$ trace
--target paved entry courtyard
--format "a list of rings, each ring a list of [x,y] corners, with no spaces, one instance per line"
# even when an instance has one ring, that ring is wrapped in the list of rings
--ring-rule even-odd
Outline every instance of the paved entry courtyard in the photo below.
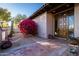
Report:
[[[24,39],[20,33],[19,33],[14,36],[12,41],[13,45],[11,48],[4,50],[0,50],[0,56],[61,56],[66,55],[65,51],[69,48],[67,44],[64,40],[60,39],[46,39],[32,36],[29,36],[25,38]]]

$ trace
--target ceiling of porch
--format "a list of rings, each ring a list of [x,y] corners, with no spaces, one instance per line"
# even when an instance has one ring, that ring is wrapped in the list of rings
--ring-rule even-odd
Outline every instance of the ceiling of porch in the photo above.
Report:
[[[36,17],[45,12],[51,13],[55,14],[67,11],[68,10],[74,10],[74,3],[47,3],[45,4],[38,10],[29,17],[30,18],[32,19]]]

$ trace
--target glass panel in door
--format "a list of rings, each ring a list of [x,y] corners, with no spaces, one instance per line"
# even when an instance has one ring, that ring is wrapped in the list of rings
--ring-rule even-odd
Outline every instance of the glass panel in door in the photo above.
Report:
[[[73,14],[68,16],[68,20],[69,24],[68,23],[69,27],[69,37],[74,37],[74,15]]]
[[[63,16],[59,16],[58,19],[58,26],[57,24],[58,28],[58,36],[65,37],[67,37],[68,33],[68,21],[66,16],[64,14]]]

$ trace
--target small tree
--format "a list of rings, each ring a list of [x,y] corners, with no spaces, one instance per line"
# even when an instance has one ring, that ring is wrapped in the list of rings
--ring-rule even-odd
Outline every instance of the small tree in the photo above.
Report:
[[[6,9],[0,8],[0,20],[3,21],[8,21],[11,16],[11,13]]]
[[[11,18],[11,13],[6,9],[0,8],[0,21],[9,21],[10,16]],[[3,28],[3,23],[2,26]]]

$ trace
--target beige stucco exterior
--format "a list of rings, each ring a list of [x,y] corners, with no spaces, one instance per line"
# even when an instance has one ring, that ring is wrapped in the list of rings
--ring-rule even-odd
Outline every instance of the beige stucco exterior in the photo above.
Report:
[[[54,36],[55,28],[55,19],[53,14],[51,13],[47,13],[47,35],[49,35],[49,34],[53,36]]]
[[[49,33],[50,35],[54,35],[54,15],[50,13],[49,13],[46,12],[42,14],[33,19],[33,21],[35,21],[37,23],[38,27],[38,36],[45,38],[48,38]]]
[[[75,4],[74,9],[74,35],[75,37],[79,37],[79,4]]]
[[[46,12],[42,14],[33,19],[33,21],[35,21],[37,23],[38,27],[38,36],[40,37],[47,38],[47,12]]]

